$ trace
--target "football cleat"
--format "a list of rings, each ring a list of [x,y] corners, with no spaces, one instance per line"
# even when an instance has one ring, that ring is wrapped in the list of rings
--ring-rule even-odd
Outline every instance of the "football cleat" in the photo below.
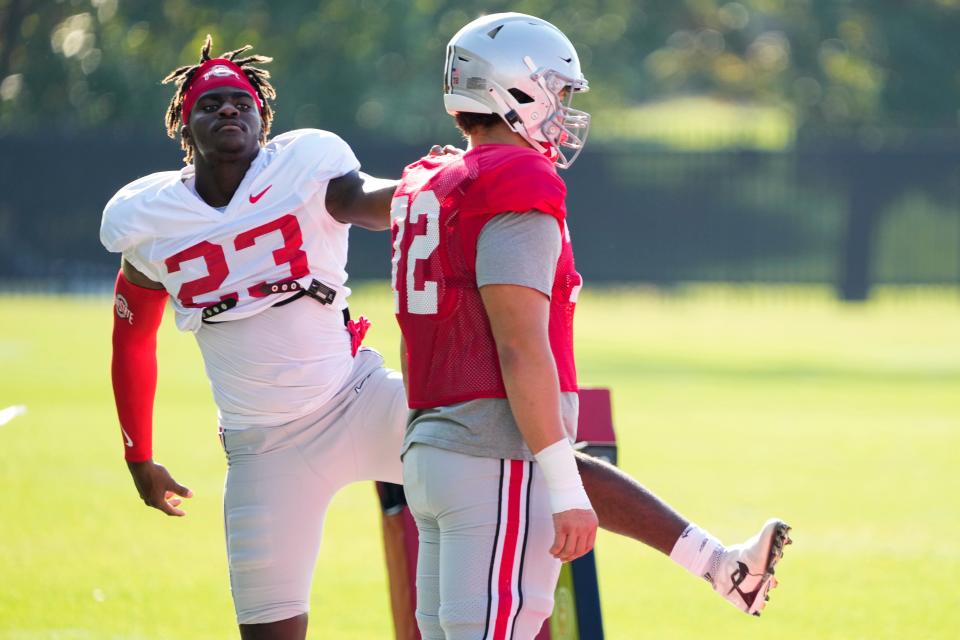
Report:
[[[785,546],[792,543],[789,535],[791,528],[781,520],[773,518],[767,521],[758,534],[742,544],[728,547],[713,560],[709,571],[704,576],[712,585],[714,590],[739,609],[751,615],[759,616],[769,598],[768,591],[778,585],[774,576],[775,566],[782,557]]]

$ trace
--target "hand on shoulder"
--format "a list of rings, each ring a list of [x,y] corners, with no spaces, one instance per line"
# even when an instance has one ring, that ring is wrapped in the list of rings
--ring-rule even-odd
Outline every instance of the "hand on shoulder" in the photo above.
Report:
[[[466,151],[452,145],[433,145],[429,151],[429,155],[463,155]]]

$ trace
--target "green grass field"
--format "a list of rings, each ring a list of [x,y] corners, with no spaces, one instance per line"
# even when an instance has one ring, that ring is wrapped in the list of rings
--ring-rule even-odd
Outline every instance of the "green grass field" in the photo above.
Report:
[[[727,543],[750,536],[768,515],[779,515],[794,525],[794,542],[778,572],[781,584],[762,619],[745,617],[659,554],[620,537],[601,535],[597,549],[607,638],[614,640],[691,638],[866,639],[956,638],[960,632],[960,333],[960,296],[953,292],[884,292],[867,305],[842,306],[819,290],[704,288],[673,295],[632,289],[585,292],[578,313],[578,358],[582,383],[612,387],[621,466]],[[220,503],[225,462],[216,436],[215,412],[194,340],[175,331],[169,312],[162,333],[155,451],[176,477],[196,491],[185,519],[168,518],[140,503],[124,465],[108,379],[111,301],[106,298],[0,297],[0,408],[24,403],[30,411],[0,429],[0,640],[218,639],[235,637],[224,554]],[[377,507],[371,484],[346,489],[333,503],[316,572],[310,638],[387,639],[391,634]],[[359,288],[351,306],[375,319],[369,339],[395,365],[397,336],[384,283]]]

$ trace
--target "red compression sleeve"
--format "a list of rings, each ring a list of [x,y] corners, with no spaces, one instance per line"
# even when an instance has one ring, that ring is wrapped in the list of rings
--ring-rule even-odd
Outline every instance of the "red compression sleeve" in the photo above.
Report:
[[[146,461],[152,457],[152,414],[157,381],[157,361],[156,357],[157,335],[168,294],[164,289],[150,289],[131,284],[120,271],[116,280],[114,314],[112,368],[112,380],[117,411],[125,445],[125,459],[132,462]]]

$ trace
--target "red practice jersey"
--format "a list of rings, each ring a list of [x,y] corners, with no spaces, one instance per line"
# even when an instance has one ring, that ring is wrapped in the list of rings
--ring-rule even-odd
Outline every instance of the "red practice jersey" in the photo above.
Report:
[[[573,346],[573,314],[582,279],[576,271],[565,215],[566,187],[550,161],[532,149],[510,145],[489,144],[476,147],[461,156],[451,155],[428,156],[406,167],[392,203],[393,271],[392,278],[396,315],[406,343],[409,407],[429,408],[482,398],[506,398],[495,342],[477,285],[475,268],[477,239],[484,225],[497,214],[538,211],[556,218],[563,242],[552,291],[549,324],[550,343],[559,373],[560,391],[577,391]]]

